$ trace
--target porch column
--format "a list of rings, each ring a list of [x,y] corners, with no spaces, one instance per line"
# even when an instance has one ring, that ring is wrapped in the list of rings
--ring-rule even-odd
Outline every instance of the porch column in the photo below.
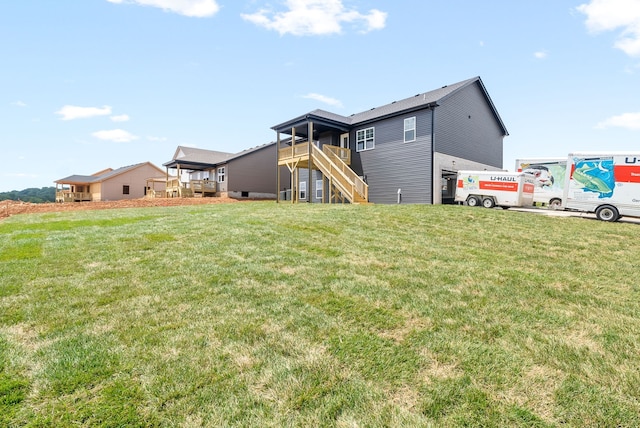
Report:
[[[314,181],[312,176],[313,166],[312,157],[313,135],[313,122],[309,120],[308,125],[308,180],[309,182],[308,187],[307,202],[312,203],[312,196],[314,189]]]
[[[276,169],[277,167],[276,176],[276,182],[277,180],[276,189],[276,197],[277,195],[276,202],[279,203],[280,201],[280,182],[281,178],[280,171],[279,159],[280,137],[280,133],[276,130],[277,135],[276,142]]]
[[[298,172],[297,162],[296,161],[294,169],[292,173],[292,177],[291,196],[292,204],[298,201],[298,194],[297,189],[299,181],[297,180]],[[296,128],[292,126],[291,133],[291,142],[292,160],[295,159],[295,143],[296,135],[295,137]]]

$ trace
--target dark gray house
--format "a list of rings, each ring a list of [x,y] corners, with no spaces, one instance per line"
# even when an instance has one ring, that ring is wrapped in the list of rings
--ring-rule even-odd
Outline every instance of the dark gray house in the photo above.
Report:
[[[236,198],[276,198],[277,175],[274,166],[276,158],[275,147],[275,142],[271,142],[236,153],[232,153],[180,146],[176,150],[172,160],[163,164],[167,170],[166,196],[171,197],[209,196],[228,196]],[[281,176],[289,176],[286,168],[282,167]]]
[[[316,110],[272,127],[277,132],[278,165],[287,167],[290,172],[289,181],[278,176],[278,189],[293,189],[294,200],[305,200],[310,202],[397,203],[400,198],[403,203],[420,203],[435,204],[451,202],[455,191],[455,171],[465,169],[495,170],[503,168],[503,139],[508,133],[480,77],[470,79],[346,117],[321,110]],[[309,181],[309,169],[312,173]]]

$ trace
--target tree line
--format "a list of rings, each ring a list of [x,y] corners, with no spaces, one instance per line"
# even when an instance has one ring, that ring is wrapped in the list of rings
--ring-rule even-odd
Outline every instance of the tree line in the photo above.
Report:
[[[9,200],[37,203],[54,202],[56,190],[55,187],[44,187],[40,188],[30,188],[18,191],[18,190],[7,192],[0,192],[0,201]]]

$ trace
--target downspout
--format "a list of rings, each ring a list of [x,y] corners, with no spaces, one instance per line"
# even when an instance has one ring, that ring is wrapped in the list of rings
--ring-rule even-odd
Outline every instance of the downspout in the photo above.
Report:
[[[431,106],[431,163],[430,161],[431,167],[431,176],[432,180],[431,193],[430,191],[431,197],[431,205],[435,204],[434,203],[434,194],[435,188],[434,175],[435,171],[434,167],[435,155],[435,110],[434,106]]]

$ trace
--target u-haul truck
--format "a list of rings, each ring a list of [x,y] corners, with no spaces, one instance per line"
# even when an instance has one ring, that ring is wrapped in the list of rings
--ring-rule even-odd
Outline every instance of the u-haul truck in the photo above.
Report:
[[[560,209],[562,205],[562,200],[564,189],[567,158],[543,158],[517,159],[515,167],[517,172],[527,172],[533,174],[535,178],[534,198],[533,200],[534,204],[540,204],[548,206],[551,209]]]
[[[455,201],[465,203],[470,206],[483,206],[487,208],[498,206],[503,208],[531,206],[533,202],[534,188],[534,178],[533,174],[499,171],[458,171]]]
[[[595,213],[597,218],[604,221],[617,221],[621,216],[640,217],[640,152],[616,154],[612,153],[588,153],[572,153],[568,155],[567,169],[563,199],[564,209]]]

